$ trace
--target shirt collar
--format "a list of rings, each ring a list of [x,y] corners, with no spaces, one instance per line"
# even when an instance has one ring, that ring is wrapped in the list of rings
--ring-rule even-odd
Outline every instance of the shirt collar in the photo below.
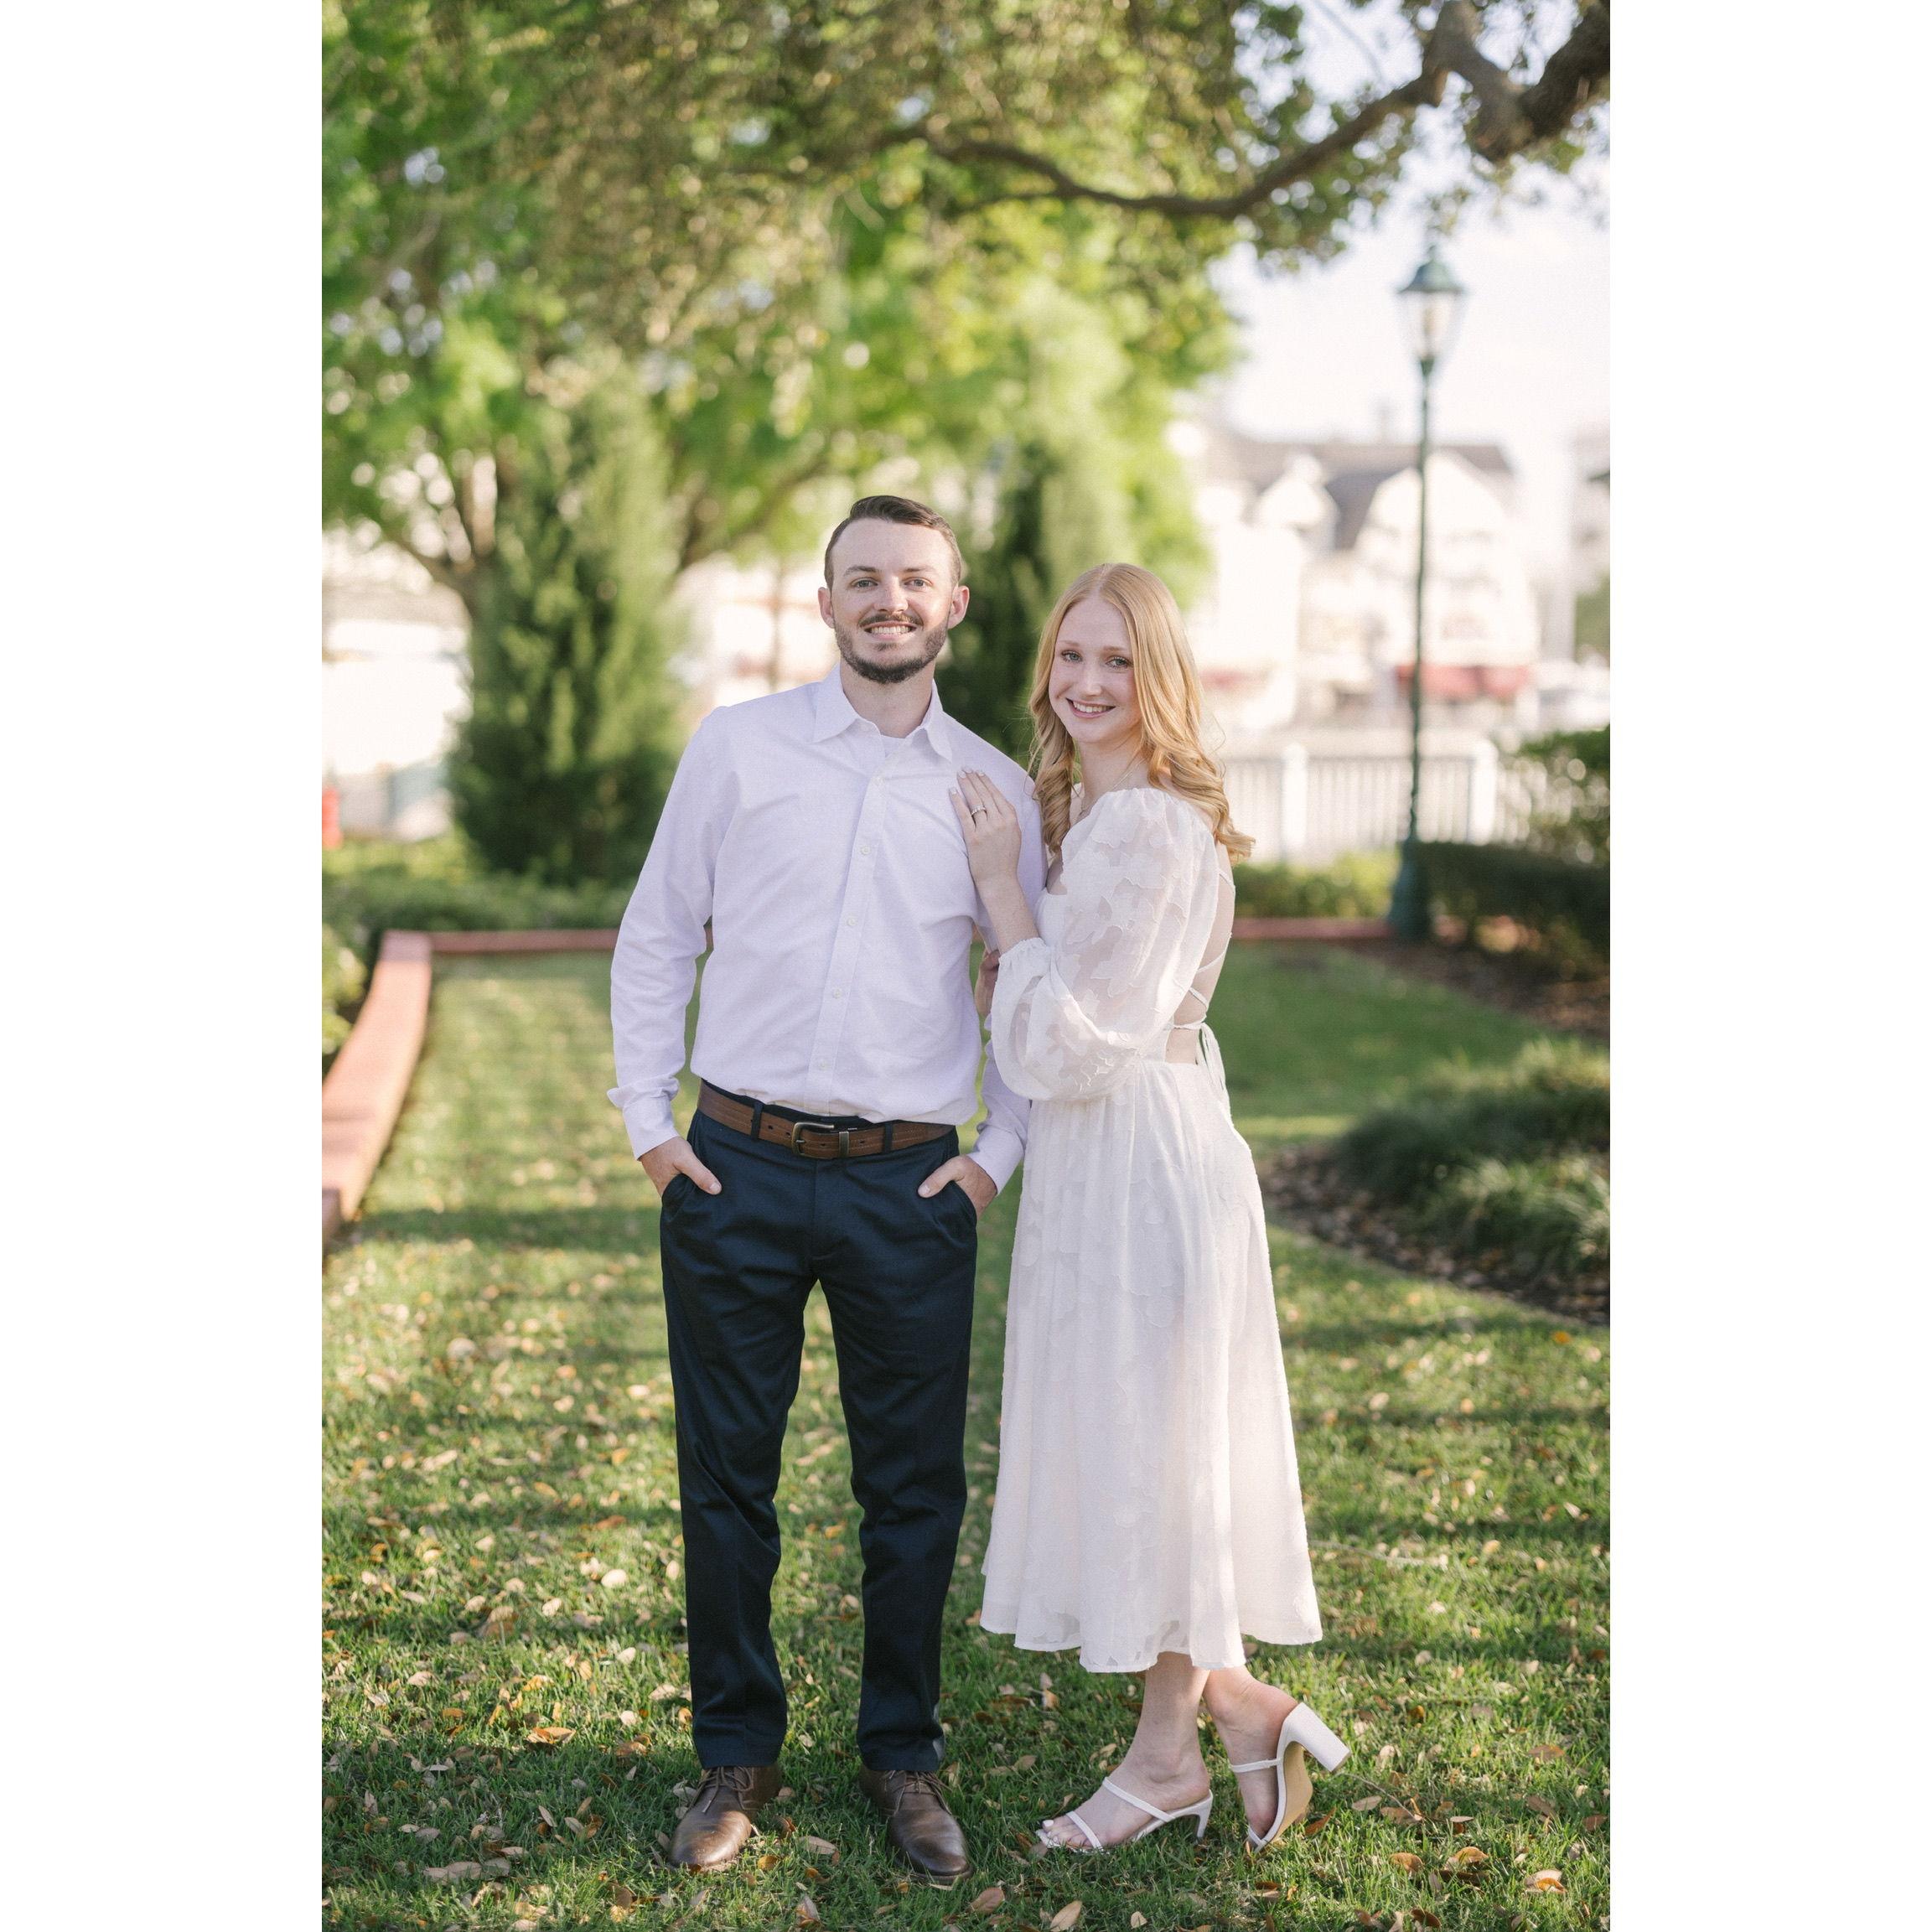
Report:
[[[843,689],[840,661],[836,660],[830,671],[814,689],[812,737],[815,743],[831,738],[862,721]],[[908,738],[917,738],[923,733],[935,755],[950,763],[956,749],[951,722],[944,710],[935,682],[925,715]]]

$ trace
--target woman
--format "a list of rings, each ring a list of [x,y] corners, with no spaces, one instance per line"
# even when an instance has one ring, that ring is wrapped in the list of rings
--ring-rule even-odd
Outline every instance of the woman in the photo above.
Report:
[[[990,1010],[994,1050],[1006,1080],[1033,1101],[1009,1299],[1000,1466],[980,1624],[1033,1650],[1079,1647],[1086,1670],[1146,1673],[1142,1714],[1130,1750],[1091,1797],[1040,1829],[1043,1843],[1099,1851],[1188,1816],[1204,1831],[1212,1801],[1196,1717],[1204,1701],[1241,1784],[1251,1850],[1260,1851],[1306,1810],[1313,1794],[1303,1753],[1333,1769],[1347,1748],[1306,1707],[1247,1671],[1242,1633],[1276,1644],[1319,1639],[1260,1194],[1250,1152],[1232,1124],[1218,1052],[1204,1020],[1232,928],[1231,860],[1252,847],[1232,826],[1219,771],[1201,743],[1199,686],[1173,597],[1151,572],[1119,563],[1088,571],[1063,596],[1045,627],[1029,702],[1036,728],[1035,780],[1051,868],[1037,909],[1018,887],[1018,818],[984,774],[964,772],[954,800],[997,950]]]

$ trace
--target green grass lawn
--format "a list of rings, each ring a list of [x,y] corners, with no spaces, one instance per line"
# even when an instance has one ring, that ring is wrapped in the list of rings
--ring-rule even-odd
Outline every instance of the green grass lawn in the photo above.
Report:
[[[1026,1855],[1035,1822],[1088,1790],[1132,1734],[1135,1681],[1084,1676],[1073,1657],[1020,1653],[974,1626],[994,1469],[1011,1198],[983,1223],[968,1459],[973,1488],[945,1640],[953,1791],[978,1867],[950,1894],[909,1883],[853,1785],[859,1556],[828,1324],[815,1297],[780,1507],[789,1532],[774,1622],[795,1699],[785,1796],[741,1865],[711,1879],[673,1876],[656,1857],[691,1782],[674,1458],[652,1198],[609,1106],[605,961],[583,957],[445,962],[438,970],[428,1047],[407,1109],[357,1226],[326,1266],[325,1922],[333,1926],[795,1926],[806,1909],[828,1926],[1041,1925],[1080,1900],[1081,1928],[1297,1927],[1587,1925],[1607,1924],[1607,1359],[1603,1331],[1566,1330],[1526,1307],[1391,1273],[1276,1229],[1277,1297],[1327,1637],[1313,1649],[1256,1648],[1256,1670],[1307,1696],[1354,1748],[1341,1773],[1318,1778],[1315,1813],[1257,1862],[1244,1857],[1240,1804],[1210,1736],[1218,1806],[1199,1847],[1175,1830],[1104,1860]],[[1239,949],[1215,1011],[1238,1118],[1257,1148],[1332,1131],[1445,1059],[1500,1063],[1533,1034],[1522,1023],[1346,955]],[[968,1909],[992,1885],[1004,1899],[983,1914]]]

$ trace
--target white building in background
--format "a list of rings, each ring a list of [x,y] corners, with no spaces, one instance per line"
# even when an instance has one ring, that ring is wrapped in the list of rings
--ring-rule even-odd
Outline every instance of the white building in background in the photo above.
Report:
[[[1171,434],[1194,475],[1196,512],[1213,557],[1209,580],[1187,616],[1209,702],[1221,730],[1246,826],[1261,836],[1262,856],[1318,856],[1396,837],[1406,784],[1407,683],[1412,660],[1417,480],[1410,443],[1261,439],[1213,422],[1182,421]],[[1496,444],[1458,442],[1433,453],[1429,472],[1430,583],[1425,650],[1425,832],[1484,838],[1502,826],[1495,793],[1496,747],[1539,729],[1598,724],[1608,718],[1608,666],[1572,662],[1567,634],[1542,624],[1515,508],[1515,475]],[[339,791],[343,830],[401,837],[431,837],[449,823],[443,764],[467,704],[464,671],[468,623],[460,602],[403,553],[335,534],[326,539],[324,583],[324,774]],[[821,563],[816,554],[782,568],[710,560],[682,580],[690,640],[675,668],[691,691],[692,723],[712,708],[824,676],[837,653],[816,607]],[[1602,554],[1607,557],[1607,445],[1600,465],[1578,440],[1583,486],[1603,490]],[[1588,569],[1596,539],[1580,495],[1576,567]]]
[[[823,581],[821,560],[816,557],[788,566],[742,566],[723,558],[710,558],[685,574],[679,591],[690,624],[690,642],[674,667],[694,696],[694,720],[717,707],[820,679],[828,671],[836,655],[835,640],[820,616],[816,595]]]
[[[343,831],[412,839],[434,836],[450,823],[443,763],[457,725],[469,709],[464,674],[469,620],[458,597],[435,582],[420,563],[393,546],[331,531],[324,538],[323,616],[323,784],[336,790]]]
[[[1208,696],[1231,745],[1256,747],[1317,731],[1326,736],[1386,730],[1404,715],[1413,655],[1418,482],[1411,444],[1256,439],[1217,423],[1179,423],[1174,444],[1195,472],[1197,515],[1215,553],[1213,582],[1188,616]],[[1432,453],[1429,473],[1429,587],[1425,638],[1424,707],[1437,725],[1473,733],[1534,728],[1541,636],[1524,544],[1514,513],[1514,471],[1495,444],[1457,443]]]

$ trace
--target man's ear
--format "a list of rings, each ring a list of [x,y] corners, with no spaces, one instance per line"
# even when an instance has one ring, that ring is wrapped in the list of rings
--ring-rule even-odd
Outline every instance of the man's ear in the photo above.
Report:
[[[822,621],[829,627],[832,627],[834,623],[829,588],[821,585],[816,589],[817,602]]]
[[[949,630],[962,620],[970,602],[971,591],[968,586],[963,583],[955,586],[947,619],[947,627]]]

